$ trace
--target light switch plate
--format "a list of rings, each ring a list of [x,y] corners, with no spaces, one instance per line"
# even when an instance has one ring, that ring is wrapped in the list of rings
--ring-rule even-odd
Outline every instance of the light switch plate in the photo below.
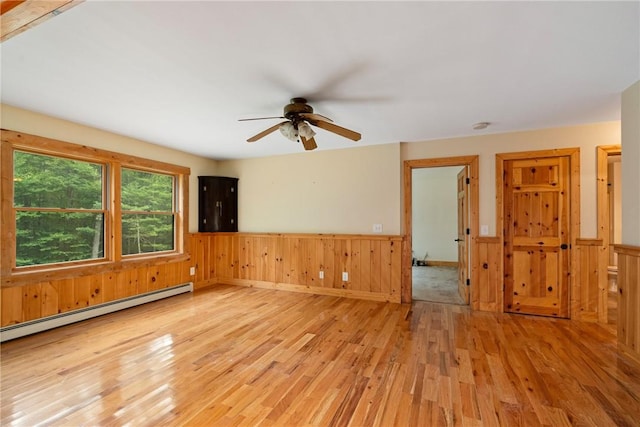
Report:
[[[489,234],[489,226],[487,225],[481,225],[480,230],[480,235],[483,236],[488,236]]]

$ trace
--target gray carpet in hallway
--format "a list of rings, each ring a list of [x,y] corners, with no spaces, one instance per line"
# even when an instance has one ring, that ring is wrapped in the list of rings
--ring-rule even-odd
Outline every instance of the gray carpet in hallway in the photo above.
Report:
[[[457,267],[431,266],[414,266],[412,269],[412,288],[414,300],[419,300],[443,303],[463,305],[464,303],[458,292],[457,284],[458,280],[458,272]]]

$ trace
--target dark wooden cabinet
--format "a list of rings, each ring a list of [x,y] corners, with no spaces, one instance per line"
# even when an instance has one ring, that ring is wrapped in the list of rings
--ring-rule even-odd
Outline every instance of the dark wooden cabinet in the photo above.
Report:
[[[198,176],[199,190],[199,221],[198,232],[234,232],[238,231],[237,211],[238,199],[238,178],[214,176]]]

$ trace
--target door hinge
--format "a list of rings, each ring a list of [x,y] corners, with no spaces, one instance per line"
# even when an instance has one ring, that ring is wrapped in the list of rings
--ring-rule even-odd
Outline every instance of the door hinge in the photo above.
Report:
[[[466,286],[470,286],[470,280],[468,277],[466,280]]]
[[[470,235],[470,228],[467,228],[466,230],[466,234],[469,235]]]
[[[466,184],[470,184],[470,179],[468,176],[466,179]]]

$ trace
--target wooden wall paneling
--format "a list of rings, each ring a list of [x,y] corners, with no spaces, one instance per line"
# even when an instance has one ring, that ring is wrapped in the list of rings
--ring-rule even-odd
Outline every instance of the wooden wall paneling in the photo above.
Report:
[[[185,262],[180,262],[178,263],[170,263],[166,264],[164,288],[166,288],[179,283],[184,283],[181,281],[182,275],[180,271],[181,270],[189,267],[183,263]]]
[[[61,279],[59,280],[52,281],[52,285],[56,288],[58,296],[58,313],[62,313],[70,311],[76,308],[75,305],[75,298],[73,284],[73,279]]]
[[[600,279],[600,268],[599,261],[601,253],[602,243],[601,239],[577,239],[576,244],[577,258],[577,264],[574,269],[578,277],[576,279],[579,284],[579,292],[572,294],[572,315],[581,320],[595,322],[600,321],[601,300],[607,298],[607,291],[606,287],[602,289]]]
[[[2,326],[10,325],[20,323],[24,321],[23,314],[23,292],[21,286],[17,286],[13,287],[6,287],[1,289],[2,298],[1,305],[2,309],[0,315]]]
[[[346,246],[346,244],[343,239],[335,239],[334,242],[334,247],[333,258],[334,268],[332,282],[333,286],[331,287],[334,289],[339,289],[344,287],[342,279],[342,273],[344,270],[345,265],[344,261]]]
[[[293,239],[287,238],[283,238],[282,264],[283,266],[283,278],[282,283],[294,283],[294,279],[292,276],[295,271],[295,267],[292,261],[292,254],[295,254],[295,243]]]
[[[323,235],[229,233],[212,233],[212,240],[209,245],[209,254],[203,257],[215,259],[215,275],[211,283],[217,282],[270,288],[383,300],[399,299],[401,290],[401,239],[393,236]],[[200,262],[200,246],[204,245],[204,239],[192,238],[191,242],[193,252]],[[342,272],[349,272],[349,281],[342,281]],[[236,267],[228,260],[238,259]],[[319,278],[319,271],[324,271],[324,279]]]
[[[381,240],[371,240],[371,279],[370,288],[371,292],[378,293],[382,293],[381,277],[382,271]]]
[[[258,260],[258,253],[259,251],[257,247],[259,239],[256,237],[252,237],[245,239],[245,247],[246,249],[244,262],[241,262],[241,264],[245,265],[245,273],[248,279],[254,280],[258,280],[258,272],[257,268]]]
[[[402,287],[402,282],[401,278],[402,270],[402,244],[401,240],[390,240],[390,290],[389,294],[393,297],[397,299],[396,303],[401,301]]]
[[[360,240],[360,262],[359,275],[360,273],[359,281],[361,286],[360,289],[364,291],[371,292],[371,240],[367,239]]]
[[[311,273],[315,280],[315,286],[321,287],[325,287],[325,279],[320,279],[319,274],[320,271],[324,271],[325,267],[325,263],[324,259],[325,255],[325,245],[324,247],[325,239],[314,239],[315,245],[315,257],[314,264],[315,270]]]
[[[91,305],[91,299],[92,289],[91,276],[82,276],[80,277],[75,277],[72,283],[73,283],[75,299],[75,309],[83,308],[87,307]]]
[[[22,287],[23,292],[22,299],[22,317],[23,321],[26,321],[40,318],[42,315],[42,306],[40,298],[41,292],[41,284],[37,284],[27,285]]]
[[[274,255],[273,259],[275,263],[275,267],[274,268],[275,272],[275,276],[274,283],[284,283],[284,273],[283,256],[284,250],[285,240],[282,236],[278,236],[275,240],[274,251]]]
[[[166,288],[167,284],[166,271],[166,264],[159,264],[148,269],[149,286],[155,291],[161,289]]]
[[[626,354],[640,363],[640,247],[625,245],[616,245],[615,250],[618,255],[618,301],[617,336],[619,348]]]
[[[238,265],[240,262],[238,257],[234,255],[233,251],[235,237],[230,234],[223,234],[214,236],[214,252],[216,261],[215,266],[216,277],[229,278],[234,277],[234,271],[239,270]]]
[[[189,270],[190,260],[171,263],[162,263],[151,266],[141,266],[112,272],[98,273],[92,275],[72,277],[63,279],[47,280],[10,287],[2,288],[2,307],[1,326],[27,321],[88,307],[188,282],[190,282]]]
[[[209,281],[212,276],[212,267],[215,263],[215,252],[211,246],[212,239],[211,241],[210,235],[204,234],[192,234],[190,237],[190,245],[191,249],[192,265],[196,267],[195,276],[194,278],[195,284],[203,284]]]
[[[45,317],[57,314],[59,305],[57,288],[53,286],[50,281],[41,282],[41,296],[40,301],[42,305],[41,312],[42,317]],[[97,277],[96,282],[95,286],[100,296],[100,301],[101,303],[104,297],[102,290],[102,277],[104,276],[100,273]],[[3,322],[2,326],[4,326]]]
[[[89,276],[89,285],[90,289],[89,304],[91,306],[103,303],[102,283],[103,275],[101,274],[97,274],[95,275]]]
[[[392,246],[391,248],[392,242],[388,240],[383,240],[385,241],[381,241],[381,269],[380,292],[383,294],[390,294],[391,290],[391,269],[392,259],[391,254]]]
[[[115,278],[115,272],[107,272],[102,275],[103,276],[102,281],[102,286],[103,302],[108,302],[113,301],[117,299],[117,290]]]
[[[359,239],[350,240],[351,247],[350,250],[350,255],[351,265],[348,271],[349,273],[349,281],[351,284],[350,289],[357,290],[366,290],[364,285],[361,280],[361,265],[362,261],[361,254],[361,247],[362,241]]]
[[[317,239],[305,239],[305,244],[306,264],[304,269],[305,271],[305,285],[311,287],[317,287],[317,277],[319,269],[319,265],[318,261],[316,248],[317,246]]]
[[[275,257],[277,242],[277,238],[260,237],[261,259],[260,267],[261,275],[260,280],[272,282],[276,282],[276,263],[274,257]]]
[[[341,273],[344,272],[350,273],[348,275],[348,280],[344,281],[341,276],[342,289],[352,289],[353,284],[352,277],[352,260],[353,256],[352,251],[353,240],[346,238],[342,239],[343,245],[342,244],[343,251],[343,255],[341,258]]]
[[[502,255],[500,239],[497,237],[478,237],[477,242],[478,249],[477,264],[477,282],[471,293],[471,306],[473,310],[488,311],[501,311],[502,304],[503,284],[501,269],[501,263]]]
[[[319,240],[322,242],[323,251],[322,264],[322,268],[324,272],[324,278],[321,282],[323,287],[328,288],[335,288],[335,274],[336,270],[334,254],[335,252],[335,239],[329,239],[323,238]]]
[[[301,238],[295,238],[296,246],[295,256],[293,258],[295,264],[296,278],[293,283],[299,285],[308,286],[307,281],[307,269],[309,266],[309,255],[308,240]]]

